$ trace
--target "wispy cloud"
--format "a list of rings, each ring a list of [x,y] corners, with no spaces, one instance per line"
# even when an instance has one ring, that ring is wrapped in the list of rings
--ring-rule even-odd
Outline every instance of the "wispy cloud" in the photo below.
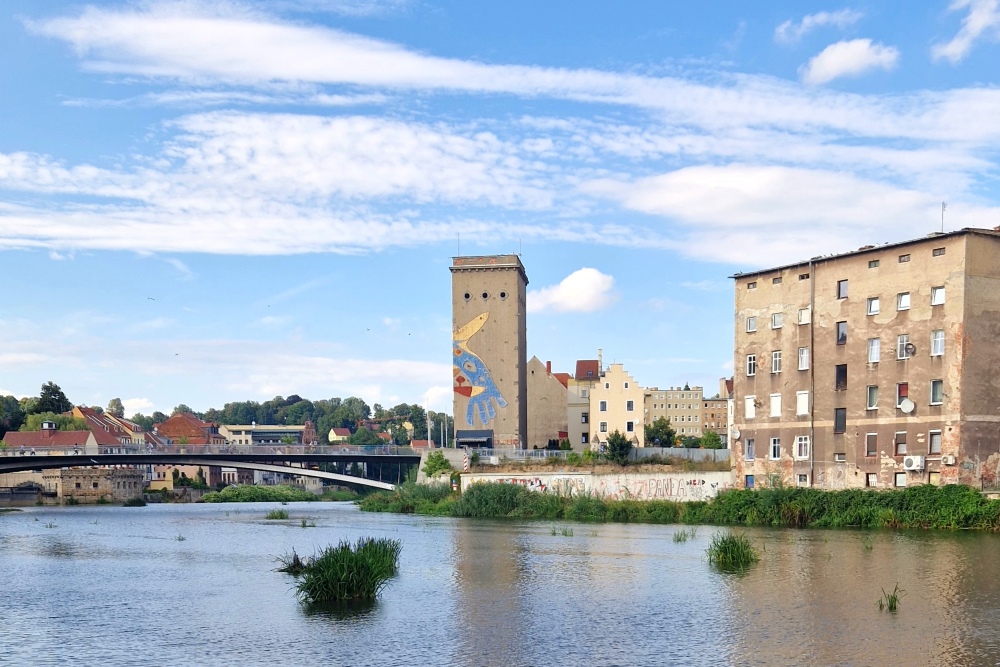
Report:
[[[194,273],[182,260],[175,258],[164,258],[163,260],[177,271],[181,279],[186,280],[192,280],[196,277]]]
[[[931,51],[932,57],[936,60],[945,59],[955,64],[964,59],[978,40],[984,37],[996,40],[1000,37],[1000,0],[954,0],[949,7],[950,11],[968,10],[961,27],[957,34],[947,43],[933,45]]]
[[[837,42],[827,47],[800,69],[803,81],[809,84],[822,84],[846,76],[856,76],[874,69],[891,70],[895,68],[899,59],[899,51],[894,47],[874,43],[868,38]]]
[[[681,282],[681,286],[688,289],[699,291],[711,292],[722,291],[728,287],[728,284],[720,281],[712,280],[704,280],[700,281],[685,281]]]
[[[131,398],[129,399],[123,399],[122,403],[125,409],[125,414],[127,418],[136,413],[145,411],[150,412],[153,407],[152,401],[147,398]]]
[[[527,312],[554,311],[552,312],[592,312],[606,308],[617,300],[617,296],[613,291],[615,278],[592,268],[583,268],[572,273],[556,285],[529,292],[527,296]]]
[[[844,28],[857,22],[864,16],[863,12],[845,8],[834,12],[822,12],[806,15],[798,22],[787,20],[779,25],[775,30],[774,39],[779,42],[788,43],[798,42],[805,35],[813,30],[825,26],[830,25],[840,28]]]

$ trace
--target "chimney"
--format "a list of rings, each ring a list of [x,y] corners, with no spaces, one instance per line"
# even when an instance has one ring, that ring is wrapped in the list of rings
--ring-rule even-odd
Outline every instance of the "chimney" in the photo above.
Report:
[[[550,360],[546,362],[546,370],[548,375],[551,375],[551,369],[552,365]]]
[[[43,421],[41,424],[41,429],[42,437],[47,438],[51,438],[53,433],[57,430],[54,422],[48,421]]]
[[[599,367],[599,373],[603,373],[602,349],[600,347],[598,350],[598,359],[597,359]]]

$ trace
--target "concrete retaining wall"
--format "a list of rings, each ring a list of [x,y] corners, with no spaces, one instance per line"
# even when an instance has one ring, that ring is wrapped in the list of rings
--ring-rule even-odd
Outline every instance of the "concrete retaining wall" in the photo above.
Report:
[[[472,483],[512,483],[524,485],[531,490],[566,495],[592,494],[598,497],[613,499],[662,500],[683,501],[712,499],[719,491],[733,487],[731,472],[707,472],[677,473],[604,473],[578,472],[498,473],[475,473],[462,475],[462,491],[466,490]]]

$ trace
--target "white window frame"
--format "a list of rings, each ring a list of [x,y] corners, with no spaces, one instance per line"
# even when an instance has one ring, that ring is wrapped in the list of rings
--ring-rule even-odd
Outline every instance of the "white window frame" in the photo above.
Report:
[[[907,474],[904,472],[898,472],[894,474],[894,486],[898,488],[906,487],[906,478]]]
[[[879,363],[880,359],[880,338],[868,338],[868,363]]]
[[[897,456],[905,456],[907,453],[907,431],[899,431],[894,433],[893,444],[893,453]],[[899,436],[903,436],[901,443]],[[902,449],[900,449],[900,445],[902,445]]]
[[[939,356],[943,356],[944,352],[945,344],[944,330],[931,330],[931,347],[930,356],[934,357]]]
[[[865,456],[878,456],[879,451],[878,446],[878,437],[877,432],[867,432],[865,439]],[[874,441],[875,447],[871,454],[869,451],[869,440],[874,436]]]
[[[746,357],[746,369],[745,367],[747,377],[752,377],[756,375],[756,354],[747,354]]]
[[[771,374],[780,374],[782,366],[781,350],[772,351],[771,364]]]
[[[880,297],[871,297],[867,299],[867,316],[875,315],[879,314],[880,310]]]
[[[603,421],[599,423],[599,432],[602,433],[607,433],[608,431],[608,422],[604,421]]]
[[[606,400],[601,400],[599,403],[599,411],[602,412],[607,412],[608,405],[608,401]]]
[[[779,418],[781,417],[781,393],[772,393],[770,396],[770,405],[769,416]]]
[[[797,319],[798,324],[801,325],[809,324],[811,321],[811,312],[809,308],[803,308],[798,310]]]
[[[770,437],[769,458],[771,460],[780,460],[781,455],[780,444],[780,437]]]
[[[878,399],[879,389],[877,385],[868,385],[866,391],[866,410],[877,410],[878,406]],[[872,389],[874,389],[874,402],[872,399],[873,395]]]
[[[634,421],[626,421],[626,432],[629,433],[633,433],[635,432],[634,425]]]
[[[744,461],[751,461],[755,460],[755,441],[752,437],[744,440]]]
[[[897,294],[897,311],[905,311],[910,309],[911,300],[909,292],[903,292]]]
[[[751,316],[746,318],[746,332],[749,333],[756,332],[757,330],[756,320],[756,316]]]
[[[809,458],[809,450],[810,444],[808,435],[801,435],[796,436],[795,445],[795,458],[799,460],[804,460]]]
[[[800,416],[809,415],[809,391],[807,390],[796,392],[796,415]]]
[[[930,405],[943,405],[943,379],[932,379],[930,382]],[[935,399],[934,393],[935,383],[940,388],[941,400],[937,401],[933,400]]]
[[[809,356],[810,356],[809,352],[810,348],[808,347],[799,347],[798,350],[798,370],[808,370],[810,361]]]
[[[897,382],[896,385],[896,406],[898,409],[901,405],[902,400],[908,398],[909,382]],[[903,385],[907,386],[907,393],[905,397],[900,394],[900,389]]]
[[[623,383],[623,388],[626,389],[626,390],[630,388],[630,383],[627,381]]]
[[[809,487],[809,475],[806,473],[797,473],[797,486],[804,487]]]
[[[783,324],[783,313],[778,312],[771,315],[771,329],[781,329]]]
[[[931,305],[934,306],[940,305],[944,305],[945,301],[945,287],[943,286],[931,287]]]
[[[837,299],[843,299],[848,297],[849,289],[849,284],[847,278],[842,280],[838,280],[836,289]]]
[[[941,455],[942,435],[942,430],[930,430],[928,433],[928,455]],[[937,447],[935,452],[934,443],[935,435],[937,438]]]
[[[635,411],[634,410],[634,401],[632,400],[627,400],[626,403],[626,411],[631,412]]]
[[[908,334],[899,334],[897,337],[897,360],[902,360],[909,359],[910,355],[906,348],[910,341]]]
[[[745,397],[745,418],[748,420],[755,419],[756,397],[751,395]]]

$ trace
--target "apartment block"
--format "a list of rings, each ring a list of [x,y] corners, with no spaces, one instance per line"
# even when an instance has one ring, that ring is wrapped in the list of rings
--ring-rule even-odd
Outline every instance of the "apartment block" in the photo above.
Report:
[[[955,483],[996,487],[1000,456],[1000,403],[997,399],[1000,370],[1000,230],[968,229],[806,260],[799,263],[735,276],[735,349],[731,445],[736,486],[750,487],[781,483],[833,489]]]
[[[713,431],[720,436],[724,444],[728,443],[728,396],[724,396],[716,398],[705,398],[702,402],[702,420],[701,425],[703,433],[707,431]]]
[[[700,437],[702,433],[703,419],[703,388],[699,386],[691,387],[687,385],[683,387],[670,387],[666,389],[652,387],[645,389],[644,404],[644,420],[647,425],[662,417],[668,418],[677,435],[684,436]]]

